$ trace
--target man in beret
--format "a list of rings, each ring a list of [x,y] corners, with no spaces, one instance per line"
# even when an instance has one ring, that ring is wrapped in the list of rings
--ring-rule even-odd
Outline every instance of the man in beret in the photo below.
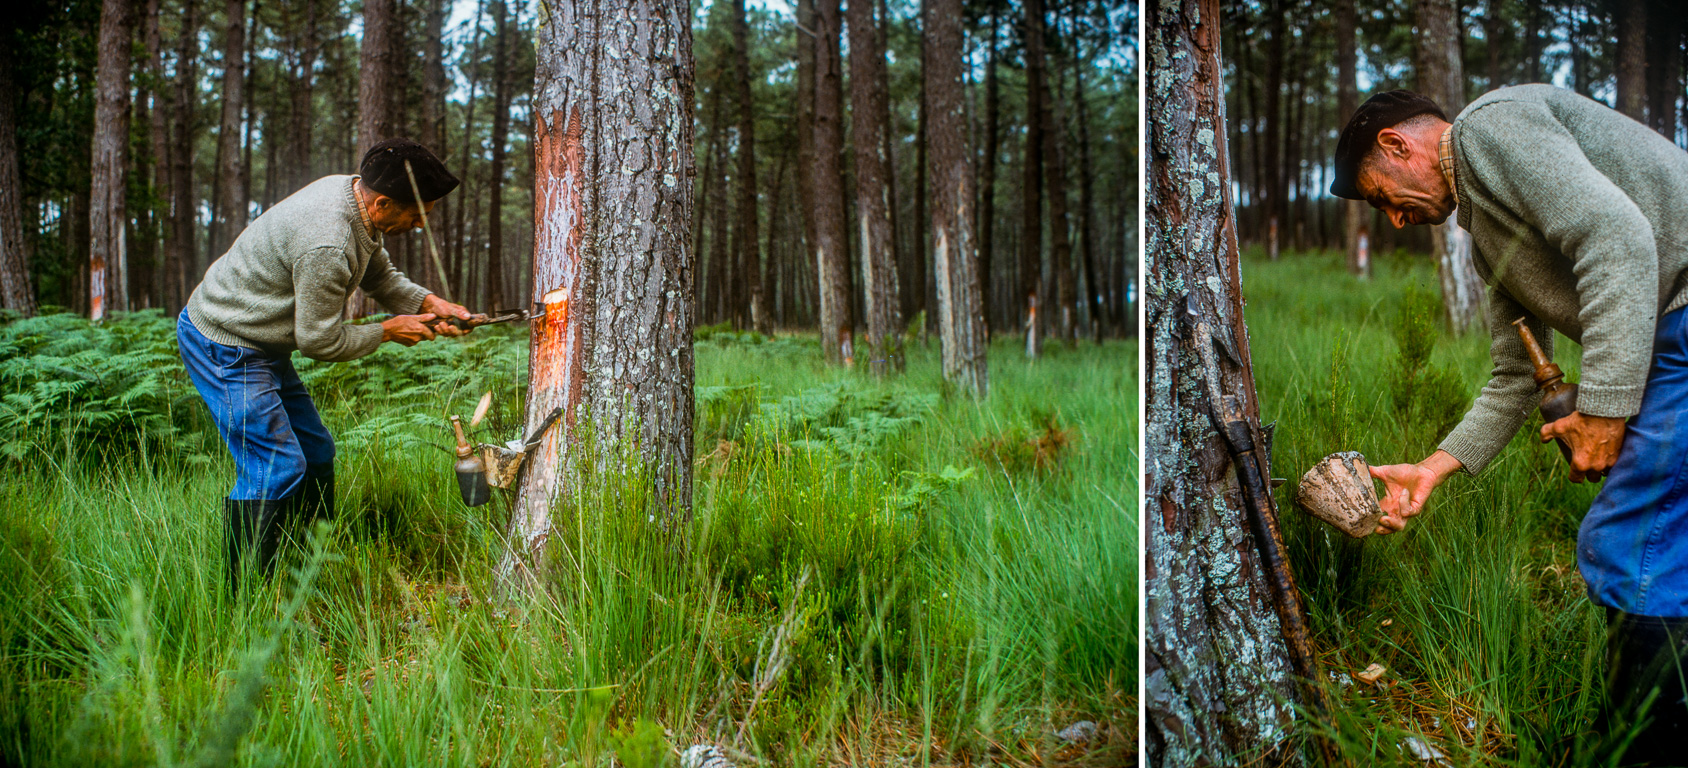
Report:
[[[399,234],[420,226],[429,209],[460,183],[427,148],[407,139],[389,139],[368,149],[357,176],[335,175],[319,179],[263,212],[210,267],[178,319],[178,339],[186,371],[206,404],[236,463],[237,481],[225,501],[228,577],[231,590],[237,590],[244,567],[270,573],[285,526],[333,512],[335,445],[289,358],[295,349],[314,360],[345,361],[365,356],[387,341],[410,346],[438,335],[457,336],[465,332],[436,319],[470,317],[469,311],[422,288],[395,269],[383,245],[383,234]],[[353,325],[341,321],[348,294],[359,288],[397,315],[379,324]]]
[[[1399,90],[1375,95],[1357,110],[1338,140],[1332,195],[1369,201],[1396,225],[1441,223],[1457,210],[1458,224],[1472,234],[1474,268],[1488,285],[1494,373],[1468,412],[1432,455],[1417,463],[1373,468],[1386,487],[1381,533],[1402,529],[1440,483],[1458,469],[1476,475],[1507,444],[1539,402],[1532,366],[1511,323],[1522,316],[1551,356],[1551,328],[1583,345],[1576,413],[1542,427],[1541,440],[1563,438],[1572,450],[1571,478],[1575,483],[1606,473],[1605,484],[1582,523],[1576,555],[1592,601],[1606,608],[1612,634],[1608,647],[1609,727],[1621,731],[1656,684],[1661,694],[1647,715],[1652,721],[1624,759],[1663,762],[1688,741],[1688,712],[1676,652],[1688,631],[1688,311],[1688,154],[1644,125],[1578,94],[1543,84],[1498,89],[1475,100],[1450,123],[1437,105],[1417,94]]]

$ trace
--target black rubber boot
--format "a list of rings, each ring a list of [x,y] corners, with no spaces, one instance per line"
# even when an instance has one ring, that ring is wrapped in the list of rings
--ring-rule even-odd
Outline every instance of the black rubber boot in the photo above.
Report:
[[[295,503],[295,499],[273,500],[241,500],[225,499],[226,526],[225,545],[228,583],[231,594],[238,594],[244,576],[251,568],[267,579],[272,573],[282,534],[282,519]]]
[[[1688,766],[1688,655],[1685,639],[1688,634],[1688,619],[1649,617],[1608,611],[1609,629],[1607,660],[1607,710],[1603,717],[1606,731],[1614,741],[1614,748],[1639,722],[1639,730],[1622,755],[1621,766]]]

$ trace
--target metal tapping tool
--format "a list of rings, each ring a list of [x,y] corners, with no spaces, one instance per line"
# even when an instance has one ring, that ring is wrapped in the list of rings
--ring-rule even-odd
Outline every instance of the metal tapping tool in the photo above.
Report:
[[[1564,381],[1564,372],[1547,355],[1521,316],[1512,323],[1517,330],[1527,353],[1534,367],[1534,379],[1542,397],[1539,408],[1545,421],[1550,423],[1570,415],[1576,411],[1577,385]],[[1571,448],[1561,438],[1554,438],[1569,465],[1572,458]],[[1599,480],[1602,473],[1590,472],[1585,474],[1589,480]]]

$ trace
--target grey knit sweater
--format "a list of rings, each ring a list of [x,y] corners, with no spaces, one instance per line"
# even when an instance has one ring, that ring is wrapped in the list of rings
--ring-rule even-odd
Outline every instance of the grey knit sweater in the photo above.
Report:
[[[353,191],[354,176],[335,175],[321,178],[265,211],[240,234],[227,252],[213,263],[187,303],[187,312],[195,327],[212,341],[284,356],[296,348],[309,358],[330,361],[347,361],[373,352],[382,341],[380,325],[351,325],[341,322],[346,298],[357,287],[392,312],[416,313],[429,291],[413,283],[393,267],[377,233],[373,238],[362,223]]]
[[[1475,100],[1452,123],[1459,224],[1473,236],[1475,268],[1490,288],[1492,377],[1466,415],[1440,445],[1474,474],[1482,470],[1514,435],[1538,402],[1531,366],[1511,321],[1524,316],[1551,355],[1551,328],[1583,345],[1577,409],[1584,414],[1625,418],[1638,412],[1650,366],[1653,337],[1658,316],[1688,304],[1683,282],[1688,266],[1688,154],[1645,126],[1580,95],[1544,84],[1498,89]]]

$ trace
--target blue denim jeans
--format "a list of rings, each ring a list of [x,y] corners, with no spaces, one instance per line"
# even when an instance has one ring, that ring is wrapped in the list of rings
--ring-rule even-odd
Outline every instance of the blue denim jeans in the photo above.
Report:
[[[306,476],[321,477],[333,474],[334,443],[288,356],[271,356],[254,349],[224,345],[207,339],[193,324],[184,310],[178,319],[178,340],[186,372],[209,408],[218,429],[236,464],[237,480],[228,497],[232,500],[279,500],[296,494]]]
[[[1618,458],[1580,527],[1577,561],[1593,602],[1631,614],[1667,618],[1688,617],[1688,308],[1661,316],[1656,327],[1652,363],[1639,413],[1629,420]]]

